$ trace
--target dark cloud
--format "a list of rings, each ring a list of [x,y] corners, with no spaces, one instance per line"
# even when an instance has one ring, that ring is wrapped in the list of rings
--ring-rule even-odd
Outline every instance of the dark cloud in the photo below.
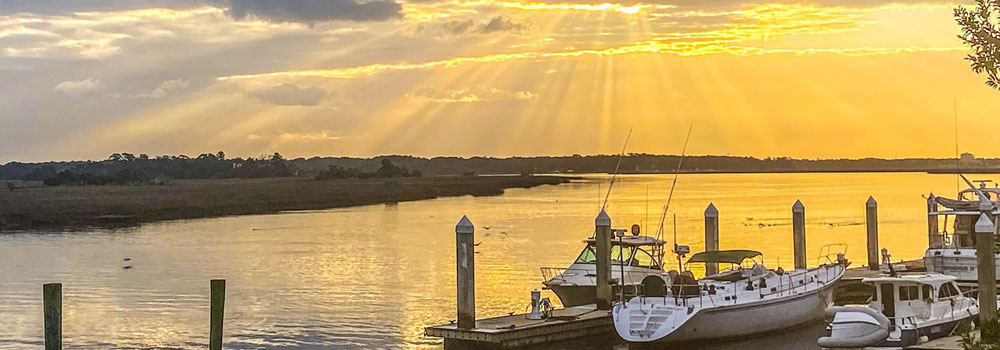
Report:
[[[518,21],[500,16],[496,16],[485,22],[478,22],[472,19],[462,20],[453,20],[437,23],[428,23],[419,25],[415,31],[420,34],[428,34],[439,37],[449,37],[465,35],[478,35],[502,32],[519,33],[528,30],[531,26],[530,22]]]
[[[255,18],[276,22],[303,22],[307,23],[334,20],[372,21],[392,19],[401,17],[402,9],[400,4],[390,0],[375,0],[365,1],[343,0],[231,0],[230,14],[237,19]]]
[[[235,19],[258,19],[276,22],[297,22],[310,23],[335,20],[364,21],[376,21],[402,17],[402,6],[394,0],[0,0],[0,13],[18,13],[23,12],[52,15],[63,15],[75,12],[128,10],[154,7],[176,9],[203,6],[212,6],[227,7],[231,16]]]
[[[261,101],[271,104],[280,105],[289,105],[314,106],[326,99],[331,95],[326,90],[317,87],[301,88],[295,85],[287,84],[283,84],[276,87],[256,90],[249,94]]]

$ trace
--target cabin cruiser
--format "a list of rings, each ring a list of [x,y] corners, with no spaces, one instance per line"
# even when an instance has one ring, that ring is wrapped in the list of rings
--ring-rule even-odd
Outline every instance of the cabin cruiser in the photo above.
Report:
[[[692,255],[686,264],[698,263],[709,264],[730,264],[729,270],[696,280],[688,269],[677,276],[669,287],[655,276],[645,277],[641,295],[615,305],[612,311],[615,328],[620,337],[629,342],[679,342],[731,338],[773,332],[823,318],[825,309],[833,303],[834,295],[848,263],[843,253],[837,254],[836,260],[826,259],[825,263],[813,268],[788,271],[767,269],[763,264],[761,253],[750,250],[705,251]]]
[[[1000,199],[1000,188],[986,186],[986,181],[978,181],[978,188],[970,183],[970,188],[960,191],[956,199],[936,197],[932,194],[928,197],[928,248],[925,252],[923,259],[926,270],[930,272],[955,276],[959,285],[966,289],[976,288],[978,278],[974,229],[976,223],[982,213],[980,205],[985,203],[987,197],[994,222],[1000,213],[997,209],[997,204]],[[1000,277],[1000,248],[996,254],[998,277]]]
[[[662,269],[663,241],[652,237],[639,235],[638,225],[632,227],[632,235],[626,235],[623,229],[613,229],[615,238],[611,240],[611,277],[615,282],[613,295],[627,299],[636,295],[642,280],[647,276],[655,275],[669,282],[670,278]],[[545,287],[553,291],[565,307],[569,307],[596,303],[596,240],[592,237],[584,241],[586,245],[575,261],[567,268],[541,268]]]
[[[874,295],[867,306],[854,306],[830,307],[826,312],[833,315],[833,321],[829,329],[831,335],[817,340],[819,346],[825,348],[850,348],[879,347],[903,348],[925,341],[949,335],[961,322],[970,321],[979,314],[978,300],[964,295],[959,291],[955,277],[939,274],[921,274],[902,276],[865,278],[861,282],[874,287]]]

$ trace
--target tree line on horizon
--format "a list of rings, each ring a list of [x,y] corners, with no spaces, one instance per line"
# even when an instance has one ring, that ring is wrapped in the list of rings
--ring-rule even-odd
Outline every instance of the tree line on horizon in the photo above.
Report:
[[[246,158],[228,158],[223,151],[190,157],[184,155],[151,157],[144,154],[114,153],[105,160],[31,163],[12,162],[0,166],[0,180],[45,181],[53,185],[92,184],[155,184],[170,179],[218,179],[304,176],[318,179],[367,178],[485,174],[589,173],[609,173],[614,171],[619,159],[619,155],[582,155],[498,158],[494,157],[446,157],[424,158],[411,156],[393,155],[365,158],[343,157],[322,157],[287,159],[278,153]],[[955,159],[916,158],[902,159],[795,159],[786,157],[762,158],[743,156],[686,156],[683,161],[682,172],[704,173],[727,172],[916,171],[929,171],[953,169],[1000,169],[1000,159],[979,159],[959,162]],[[663,155],[631,153],[621,159],[620,173],[673,173],[682,157],[676,155]]]

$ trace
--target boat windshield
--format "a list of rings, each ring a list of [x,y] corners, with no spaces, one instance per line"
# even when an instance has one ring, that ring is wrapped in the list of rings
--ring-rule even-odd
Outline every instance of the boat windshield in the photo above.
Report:
[[[656,261],[650,253],[639,247],[627,247],[622,251],[621,246],[615,245],[611,247],[611,254],[612,265],[621,265],[624,260],[626,265],[644,267],[656,267]],[[575,263],[588,264],[596,264],[596,247],[593,245],[588,245],[581,253]]]

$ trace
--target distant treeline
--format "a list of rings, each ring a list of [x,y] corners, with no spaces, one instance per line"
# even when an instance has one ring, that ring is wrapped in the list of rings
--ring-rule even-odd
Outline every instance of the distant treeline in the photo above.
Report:
[[[279,154],[247,158],[226,158],[224,152],[202,154],[196,157],[181,156],[137,156],[127,153],[115,153],[105,160],[33,163],[13,162],[0,166],[0,180],[48,181],[54,184],[139,184],[171,179],[251,178],[292,176],[307,176],[321,179],[434,175],[557,173],[605,173],[613,171],[618,161],[618,155],[495,158],[489,157],[446,157],[424,158],[408,156],[382,156],[371,158],[325,157],[286,159]],[[765,158],[722,156],[687,156],[680,171],[688,173],[799,172],[889,172],[912,171],[948,172],[956,170],[979,171],[1000,170],[1000,159],[964,159],[960,163],[954,159],[917,158],[899,159],[827,159],[817,160],[782,158]],[[622,160],[621,173],[671,173],[677,168],[680,157],[675,155],[629,154]]]
[[[162,184],[169,179],[213,179],[283,177],[296,175],[287,160],[277,153],[267,156],[240,158],[226,158],[224,152],[206,153],[193,158],[186,156],[164,156],[150,157],[144,154],[138,156],[128,153],[116,153],[102,161],[37,163],[10,163],[0,167],[0,179],[13,179],[29,181],[42,181],[47,185],[99,185],[116,184],[120,185],[139,184]]]

